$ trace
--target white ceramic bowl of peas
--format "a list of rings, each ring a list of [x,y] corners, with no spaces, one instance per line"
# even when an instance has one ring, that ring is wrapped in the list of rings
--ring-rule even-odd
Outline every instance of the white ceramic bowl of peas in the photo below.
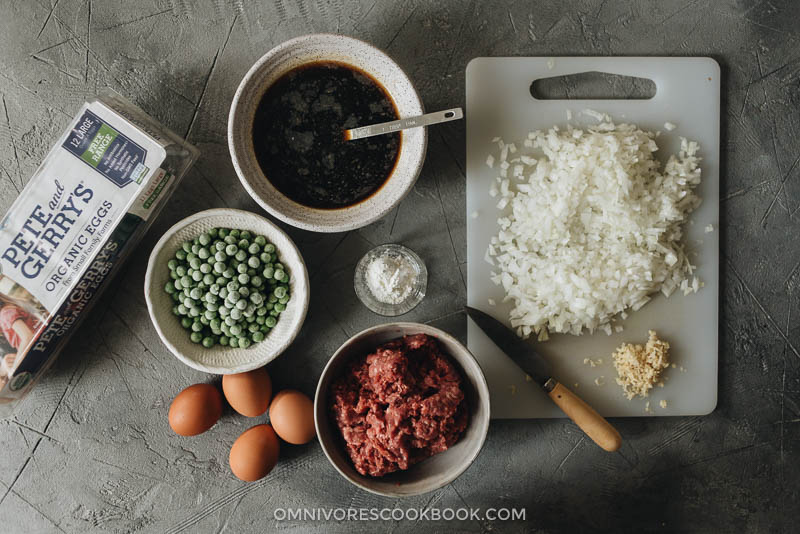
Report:
[[[279,228],[263,217],[246,211],[230,209],[211,209],[193,215],[178,222],[163,235],[150,254],[145,280],[145,296],[150,317],[161,339],[175,356],[190,367],[213,374],[227,374],[245,372],[262,366],[279,356],[295,339],[301,328],[307,312],[309,299],[309,282],[306,266],[294,242]]]

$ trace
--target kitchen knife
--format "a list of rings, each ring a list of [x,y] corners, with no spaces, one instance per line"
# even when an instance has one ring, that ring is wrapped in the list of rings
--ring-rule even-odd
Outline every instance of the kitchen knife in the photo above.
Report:
[[[488,336],[491,340],[537,383],[541,386],[555,404],[571,419],[598,445],[606,451],[613,452],[620,448],[622,439],[618,431],[592,408],[565,386],[552,377],[550,364],[527,343],[518,337],[517,334],[496,319],[481,311],[467,306],[466,313]]]

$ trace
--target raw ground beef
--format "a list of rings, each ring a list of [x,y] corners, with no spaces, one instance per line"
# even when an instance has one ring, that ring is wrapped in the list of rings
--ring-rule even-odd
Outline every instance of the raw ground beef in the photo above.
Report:
[[[332,413],[344,439],[348,453],[357,471],[363,475],[379,477],[398,470],[403,470],[433,455],[446,450],[458,440],[467,425],[468,409],[461,386],[461,376],[441,350],[436,339],[422,333],[397,339],[378,347],[372,354],[354,360],[332,386]]]

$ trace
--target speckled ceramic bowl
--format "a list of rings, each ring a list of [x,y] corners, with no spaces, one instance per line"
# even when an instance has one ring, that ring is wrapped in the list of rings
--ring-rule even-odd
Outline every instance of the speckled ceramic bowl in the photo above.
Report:
[[[401,118],[424,114],[422,102],[408,77],[399,66],[380,50],[358,39],[332,34],[311,34],[287,41],[271,50],[254,64],[240,84],[233,99],[228,122],[228,142],[235,169],[244,187],[257,203],[274,216],[296,227],[319,232],[342,232],[362,227],[382,217],[395,207],[412,188],[422,168],[427,146],[427,133],[425,128],[415,128],[401,132],[401,148],[397,163],[390,177],[378,191],[362,202],[345,208],[329,210],[311,208],[293,201],[277,190],[266,178],[259,165],[254,151],[252,135],[256,109],[267,88],[286,72],[300,65],[323,60],[331,60],[349,64],[370,74],[387,90],[393,100]]]
[[[295,339],[305,319],[309,301],[309,278],[303,258],[292,240],[279,228],[264,217],[246,211],[231,209],[211,209],[197,213],[178,222],[163,235],[151,252],[145,277],[145,294],[148,311],[159,337],[175,356],[190,367],[213,374],[227,374],[245,372],[262,366],[279,356]],[[184,241],[192,239],[213,227],[236,228],[262,235],[275,245],[280,262],[285,265],[290,276],[289,284],[291,297],[277,323],[264,340],[247,348],[235,348],[217,345],[209,349],[190,341],[189,335],[172,311],[174,303],[163,287],[170,279],[167,264]]]
[[[480,452],[487,435],[490,417],[490,405],[489,392],[483,372],[474,357],[465,346],[446,332],[428,325],[416,323],[400,322],[376,326],[360,332],[345,342],[329,360],[320,377],[316,392],[314,405],[315,421],[318,437],[324,453],[333,466],[343,477],[364,490],[381,495],[392,497],[414,496],[436,490],[452,482],[468,468]],[[469,421],[466,429],[458,441],[447,450],[414,465],[409,470],[394,472],[380,478],[364,476],[356,471],[345,449],[341,434],[330,414],[330,389],[333,381],[345,370],[348,363],[354,358],[367,354],[378,346],[400,336],[423,333],[436,338],[443,350],[457,366],[463,378],[463,387],[469,408]]]

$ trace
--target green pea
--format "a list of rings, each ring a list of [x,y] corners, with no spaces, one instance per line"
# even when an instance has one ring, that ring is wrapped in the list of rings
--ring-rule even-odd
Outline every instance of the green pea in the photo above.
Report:
[[[173,259],[170,259],[167,264],[167,265],[170,271],[175,270],[178,264],[177,260]]]
[[[175,270],[176,274],[181,277],[185,276],[187,273],[187,271],[186,267],[182,265],[178,265]]]
[[[235,238],[239,238],[240,234],[240,231],[237,229],[231,229],[229,233],[230,236]]]
[[[226,245],[224,241],[218,241],[214,243],[214,247],[213,247],[216,253],[223,252],[224,252]],[[223,261],[221,260],[220,260],[218,261]]]
[[[204,315],[200,315],[198,321],[199,319],[200,324],[205,326],[209,325],[209,321]]]
[[[273,307],[273,304],[265,303],[264,304],[264,305],[260,307],[256,310],[256,315],[258,316],[262,316],[266,315],[269,310]]]
[[[268,263],[270,259],[270,255],[268,253],[262,252],[259,256],[260,261],[263,263]]]
[[[219,313],[221,317],[225,318],[226,317],[230,314],[230,309],[224,306],[220,306],[222,307],[219,307],[218,312]]]
[[[195,253],[191,252],[188,252],[186,256],[187,261],[191,262],[194,259],[198,259],[198,258]]]
[[[199,243],[196,238],[194,241],[194,242],[191,247],[191,253],[197,255],[199,251],[200,247]]]
[[[274,266],[275,270],[283,270],[286,268],[280,263],[275,263]]]
[[[255,292],[250,295],[250,301],[257,306],[263,303],[263,297],[260,293],[256,292]]]
[[[202,323],[198,321],[194,321],[191,325],[191,330],[194,332],[199,332],[201,331],[203,327]]]
[[[236,273],[233,268],[228,268],[223,272],[223,276],[228,279],[229,279],[233,278]]]
[[[235,307],[236,305],[236,308],[243,311],[247,308],[247,302],[246,300],[242,298],[237,301]]]
[[[240,237],[243,239],[251,239],[252,235],[248,230],[242,230],[240,233]]]
[[[198,238],[200,245],[204,246],[208,245],[211,241],[211,237],[206,233],[202,234],[198,237]]]
[[[199,343],[201,342],[203,337],[201,333],[199,332],[192,332],[190,336],[191,341],[195,343]]]
[[[242,337],[238,339],[240,348],[248,348],[251,344],[251,340],[246,337]]]
[[[271,316],[265,319],[265,325],[269,327],[269,328],[273,328],[277,323],[277,321],[275,317]]]
[[[263,282],[262,278],[256,275],[252,276],[251,275],[250,283],[253,287],[258,288],[262,286]]]
[[[209,287],[215,283],[215,279],[213,275],[209,274],[205,274],[203,277],[203,284],[208,287]]]
[[[267,298],[267,301],[272,304],[277,303],[278,299],[277,298],[274,294],[270,294]]]
[[[199,282],[203,278],[203,274],[198,270],[199,271],[194,271],[191,276],[191,277],[195,282]]]
[[[265,319],[264,317],[259,315],[259,316],[256,317],[255,321],[257,325],[263,326],[265,323]]]
[[[189,316],[192,317],[196,317],[200,316],[201,313],[201,309],[196,306],[189,309]]]
[[[173,306],[172,311],[173,314],[177,316],[181,315],[180,314],[179,309],[178,311],[178,306]]]
[[[229,339],[226,335],[222,335],[219,340],[219,344],[223,346],[227,346],[229,343]]]
[[[239,288],[238,292],[241,297],[244,298],[248,297],[250,295],[250,291],[248,287],[247,286],[243,286]]]
[[[206,337],[202,339],[202,344],[205,348],[209,348],[213,347],[214,344],[214,340],[210,337]]]
[[[167,282],[164,288],[165,292],[171,295],[175,293],[176,291],[175,285],[171,282]]]
[[[238,250],[235,255],[235,259],[240,262],[241,262],[245,261],[247,257],[247,253],[243,250]]]
[[[259,267],[261,263],[258,257],[254,256],[251,256],[247,261],[248,266],[255,269]]]
[[[223,263],[223,271],[224,269],[224,264],[227,260],[227,256],[225,252],[223,251],[219,251],[215,253],[214,258],[217,263]]]
[[[273,278],[274,274],[274,268],[270,266],[264,269],[262,273],[265,279],[269,280],[269,279]]]
[[[230,326],[230,331],[232,335],[238,336],[242,333],[242,328],[239,324],[235,324]]]
[[[242,284],[247,284],[249,281],[249,275],[245,273],[242,273],[238,275],[238,281]]]
[[[187,315],[189,310],[184,304],[179,304],[177,307],[178,313],[181,315]]]
[[[213,311],[207,309],[204,313],[203,316],[204,317],[210,322],[212,319],[216,318],[217,314]]]
[[[208,259],[210,255],[210,251],[205,247],[201,247],[197,253],[198,257],[203,260]]]
[[[231,308],[229,317],[234,323],[242,318],[242,312],[240,309],[236,308]],[[226,322],[227,324],[227,319]]]
[[[216,228],[211,228],[208,232],[209,236],[212,238],[216,238],[218,235],[219,229],[215,227]]]
[[[223,277],[222,276],[218,276],[216,279],[215,283],[221,287],[227,284],[227,280]]]
[[[285,311],[286,307],[285,304],[282,304],[279,302],[274,305],[274,310],[280,313],[281,312]]]
[[[173,280],[175,280],[179,278],[178,274],[174,271],[171,271],[170,274],[170,278]]]
[[[238,346],[238,339],[235,337],[230,337],[229,342],[229,346],[233,348],[237,348]]]
[[[218,236],[222,238],[226,237],[229,233],[230,230],[225,228],[220,228],[218,231]]]
[[[252,341],[257,343],[263,341],[265,337],[263,333],[261,331],[257,331],[253,333],[252,337]]]
[[[225,249],[225,254],[229,257],[234,257],[238,252],[238,247],[234,244],[228,244]]]
[[[181,261],[185,260],[187,255],[186,251],[183,250],[179,250],[175,253],[175,257],[180,261]]]
[[[275,247],[273,244],[269,243],[267,243],[264,247],[264,251],[271,254],[271,253],[275,252]]]
[[[290,297],[288,294],[283,297],[279,299],[278,303],[282,304],[284,305],[288,303],[290,299]]]
[[[199,288],[195,288],[190,291],[190,298],[193,300],[197,300],[201,298],[202,296],[202,292]]]
[[[195,285],[192,279],[192,278],[187,275],[184,275],[180,280],[181,286],[184,288],[189,288],[194,286]]]
[[[181,245],[182,250],[186,252],[186,253],[191,252],[192,243],[189,241],[184,241]]]
[[[274,295],[279,299],[285,296],[286,294],[286,288],[283,286],[277,286],[273,292]]]
[[[254,255],[259,253],[261,249],[261,247],[256,243],[251,243],[247,249],[249,253]]]
[[[261,247],[263,247],[266,243],[267,242],[265,237],[261,235],[259,235],[255,237],[254,242],[260,246]]]
[[[213,267],[207,263],[202,263],[199,268],[200,272],[204,274],[208,274],[212,272]]]

